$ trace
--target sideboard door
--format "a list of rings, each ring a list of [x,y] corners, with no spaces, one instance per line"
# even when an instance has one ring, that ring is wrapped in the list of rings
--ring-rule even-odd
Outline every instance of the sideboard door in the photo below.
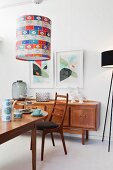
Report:
[[[80,108],[75,106],[71,106],[70,122],[70,126],[76,128],[80,128],[89,129],[96,130],[96,111],[95,107],[88,107],[84,106],[86,107],[82,106],[84,107],[81,106]]]

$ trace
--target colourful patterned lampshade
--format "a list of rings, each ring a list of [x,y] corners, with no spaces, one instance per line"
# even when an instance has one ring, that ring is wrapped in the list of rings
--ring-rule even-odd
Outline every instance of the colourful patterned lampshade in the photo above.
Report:
[[[51,55],[51,20],[48,18],[43,16],[35,15],[25,15],[18,18],[17,23],[17,28],[16,35],[17,39],[16,46],[16,59],[28,61],[32,61],[39,60],[43,61],[45,60],[49,60]]]

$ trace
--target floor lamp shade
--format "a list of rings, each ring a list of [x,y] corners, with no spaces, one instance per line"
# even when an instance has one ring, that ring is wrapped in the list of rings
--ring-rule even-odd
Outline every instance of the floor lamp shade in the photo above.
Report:
[[[109,50],[111,51],[106,51],[102,52],[101,57],[101,66],[104,67],[113,67],[113,50]]]
[[[24,15],[17,19],[17,23],[16,38],[17,38],[16,45],[16,59],[29,61],[42,60],[40,61],[48,60],[50,59],[51,53],[51,20],[48,18],[43,16],[35,15]]]

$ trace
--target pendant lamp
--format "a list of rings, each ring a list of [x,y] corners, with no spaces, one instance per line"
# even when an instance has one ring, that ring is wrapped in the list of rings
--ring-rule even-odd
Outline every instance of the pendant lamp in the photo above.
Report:
[[[16,59],[27,61],[32,61],[39,60],[41,61],[50,60],[51,52],[51,20],[48,18],[43,16],[35,15],[24,15],[17,19],[17,23],[16,38],[17,38],[16,45]]]

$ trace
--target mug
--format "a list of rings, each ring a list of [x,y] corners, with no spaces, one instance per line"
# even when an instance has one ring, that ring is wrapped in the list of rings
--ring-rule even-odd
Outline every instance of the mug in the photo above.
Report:
[[[20,110],[14,110],[14,118],[22,118],[22,114]]]
[[[31,115],[34,116],[38,116],[42,115],[41,109],[35,109],[32,113]]]

